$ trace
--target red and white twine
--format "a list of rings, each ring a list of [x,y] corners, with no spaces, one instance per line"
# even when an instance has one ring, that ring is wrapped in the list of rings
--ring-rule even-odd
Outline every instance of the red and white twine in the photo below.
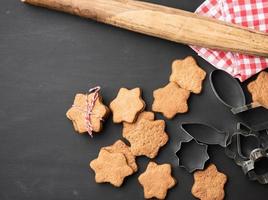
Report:
[[[88,134],[92,137],[93,137],[93,126],[91,118],[92,115],[96,115],[101,121],[103,121],[102,117],[98,116],[95,114],[93,112],[94,107],[97,100],[99,96],[99,92],[101,88],[100,86],[96,86],[96,87],[89,89],[88,95],[87,93],[86,96],[86,110],[85,110],[80,107],[76,105],[72,105],[72,107],[74,107],[81,111],[81,112],[85,113],[85,121],[87,129]],[[92,94],[93,94],[92,98],[89,99],[89,95]]]
[[[91,119],[91,115],[95,114],[92,112],[97,99],[98,99],[99,95],[99,92],[101,88],[100,86],[96,86],[96,87],[90,89],[88,95],[87,93],[86,104],[87,104],[86,107],[87,111],[86,109],[86,115],[85,117],[87,129],[88,134],[92,137],[93,137],[92,130],[93,132],[93,127]],[[93,95],[91,99],[88,98],[90,94],[92,94],[93,92]],[[100,120],[102,120],[101,118]]]

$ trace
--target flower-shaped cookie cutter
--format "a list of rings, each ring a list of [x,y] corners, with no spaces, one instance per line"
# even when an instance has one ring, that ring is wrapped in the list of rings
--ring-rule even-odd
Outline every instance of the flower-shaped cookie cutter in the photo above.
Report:
[[[226,155],[234,160],[237,165],[241,167],[244,173],[248,176],[250,180],[256,180],[262,184],[268,184],[268,173],[267,169],[268,161],[268,154],[267,149],[264,145],[260,138],[260,133],[252,130],[248,127],[242,123],[238,123],[237,130],[233,135],[230,140],[225,150]],[[266,171],[264,169],[265,167]]]

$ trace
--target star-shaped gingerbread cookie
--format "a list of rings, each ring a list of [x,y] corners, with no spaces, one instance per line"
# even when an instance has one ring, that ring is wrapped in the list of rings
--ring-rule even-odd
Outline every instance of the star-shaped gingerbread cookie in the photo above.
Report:
[[[114,123],[118,123],[125,122],[131,123],[135,121],[137,116],[145,107],[145,102],[142,100],[141,95],[141,89],[139,88],[135,88],[131,90],[129,90],[125,88],[121,88],[118,93],[116,98],[110,103],[110,107],[113,113],[113,119]]]
[[[201,92],[202,88],[202,83],[206,76],[206,72],[198,66],[194,58],[190,56],[189,56],[182,60],[175,60],[172,64],[172,73],[170,77],[170,81],[172,82],[176,82],[181,88],[185,89],[197,94]]]
[[[168,189],[172,188],[176,184],[176,180],[172,177],[171,172],[171,168],[170,164],[165,164],[159,165],[153,162],[150,162],[147,167],[146,171],[140,175],[138,179],[140,183],[143,187],[144,189],[144,198],[149,199],[154,197],[158,199],[165,199]]]
[[[188,106],[187,101],[190,95],[190,91],[181,88],[175,83],[174,82],[170,82],[169,84],[162,88],[157,89],[153,92],[154,100],[152,107],[152,110],[156,112],[161,112],[166,118],[170,119],[174,117],[177,113],[184,113],[188,111]]]
[[[247,87],[252,96],[253,102],[257,102],[263,106],[264,107],[268,109],[268,72],[263,71],[263,72],[260,73],[255,81],[250,82]]]
[[[212,164],[207,167],[207,169],[200,171],[196,171],[194,174],[194,184],[192,188],[192,193],[195,197],[200,199],[203,200],[223,200],[225,195],[224,188],[225,184],[227,181],[227,176],[224,174],[219,172],[214,164]]]
[[[127,161],[128,165],[132,168],[135,173],[138,169],[135,159],[135,157],[130,150],[130,147],[125,144],[122,140],[117,140],[113,145],[101,148],[111,153],[123,153]]]
[[[90,166],[95,172],[95,179],[97,183],[110,183],[116,187],[120,187],[121,186],[123,182],[125,177],[131,175],[133,172],[132,168],[128,165],[127,161],[123,153],[111,153],[107,150],[101,149],[100,154],[99,152],[98,158],[90,162]]]
[[[103,120],[108,115],[109,111],[108,107],[107,107],[102,103],[102,99],[99,95],[95,102],[92,111],[92,113],[87,116],[88,114],[88,104],[90,104],[92,100],[94,94],[92,93],[90,94],[76,94],[73,105],[67,112],[66,114],[67,118],[71,120],[73,123],[74,128],[77,132],[81,134],[87,132],[88,130],[89,123],[89,119],[92,126],[92,131],[95,132],[99,132],[102,130],[102,126]]]
[[[140,121],[140,120],[144,119],[152,121],[154,120],[154,113],[152,112],[144,111],[142,112],[138,115],[137,120],[133,123],[131,123],[123,122],[123,132],[122,130],[123,135],[126,135],[128,131],[129,132],[133,130],[136,129],[136,128],[138,125]]]
[[[159,149],[166,144],[168,140],[168,136],[165,131],[165,124],[164,120],[149,120],[142,118],[140,118],[137,122],[130,127],[128,126],[124,126],[123,131],[123,137],[127,139],[130,143],[131,144],[130,148],[132,153],[136,156],[140,156],[142,155],[146,156],[150,158],[154,158],[158,153]]]

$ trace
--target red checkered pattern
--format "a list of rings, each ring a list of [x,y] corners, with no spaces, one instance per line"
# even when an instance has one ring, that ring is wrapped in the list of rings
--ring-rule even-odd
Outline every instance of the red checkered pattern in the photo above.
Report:
[[[206,0],[196,11],[196,13],[207,16],[219,19],[220,20],[237,24],[262,31],[268,33],[268,0]],[[268,58],[264,58],[253,56],[244,55],[236,53],[228,52],[217,51],[209,49],[196,47],[191,47],[202,57],[213,65],[218,68],[226,71],[234,77],[238,78],[240,81],[244,81],[253,75],[268,67]]]

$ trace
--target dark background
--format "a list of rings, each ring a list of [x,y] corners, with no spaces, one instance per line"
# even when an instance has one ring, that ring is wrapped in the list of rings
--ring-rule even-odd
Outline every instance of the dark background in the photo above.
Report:
[[[191,55],[195,57],[200,65],[209,73],[215,68],[199,57],[189,47],[123,30],[106,25],[65,14],[25,5],[18,0],[1,0],[0,7],[0,93],[0,200],[37,199],[41,200],[110,199],[143,199],[143,191],[137,180],[138,175],[145,170],[149,159],[142,157],[136,158],[140,170],[134,175],[127,178],[122,188],[115,188],[108,184],[96,184],[94,180],[94,172],[88,169],[89,161],[96,157],[101,146],[110,145],[121,137],[122,124],[112,124],[111,116],[105,124],[104,131],[92,139],[85,135],[81,136],[75,133],[71,123],[65,116],[65,112],[72,104],[74,95],[79,92],[85,92],[91,87],[97,85],[102,86],[102,95],[107,105],[116,95],[120,87],[141,87],[143,91],[143,97],[147,104],[147,110],[151,110],[152,100],[152,91],[167,84],[171,70],[171,62],[176,59]],[[168,199],[193,199],[191,192],[194,177],[182,168],[178,167],[175,153],[180,132],[178,127],[181,122],[205,122],[215,126],[219,129],[229,131],[233,130],[237,121],[242,121],[237,117],[233,116],[228,109],[218,101],[212,92],[207,76],[201,96],[192,94],[189,101],[190,113],[179,115],[172,120],[166,120],[167,125],[166,130],[170,137],[168,144],[162,149],[155,161],[162,163],[166,162],[172,164],[174,175],[178,181],[177,186],[168,192]],[[241,199],[245,200],[258,199],[267,199],[268,194],[267,185],[262,185],[248,180],[239,167],[226,157],[222,148],[215,146],[209,146],[209,153],[211,157],[210,162],[215,163],[220,171],[224,172],[228,177],[228,183],[226,187],[226,199]],[[193,11],[201,4],[201,0],[155,0],[151,2]],[[268,120],[267,111],[260,109],[251,115],[256,122]],[[157,118],[163,119],[161,115],[157,114]],[[245,119],[250,120],[248,115]]]

